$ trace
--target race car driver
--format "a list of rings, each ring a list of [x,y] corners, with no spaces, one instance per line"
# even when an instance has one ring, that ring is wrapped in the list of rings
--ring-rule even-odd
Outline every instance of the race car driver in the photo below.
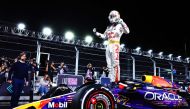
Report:
[[[120,79],[120,68],[119,61],[120,43],[120,39],[123,33],[128,34],[130,33],[129,29],[127,25],[120,17],[120,15],[118,11],[114,10],[112,10],[109,14],[108,18],[110,22],[110,24],[105,31],[104,34],[102,34],[96,31],[96,28],[93,29],[93,31],[95,34],[97,36],[105,40],[108,40],[108,44],[106,50],[106,58],[107,66],[109,69],[109,74],[108,76],[111,80],[111,82],[118,82]]]

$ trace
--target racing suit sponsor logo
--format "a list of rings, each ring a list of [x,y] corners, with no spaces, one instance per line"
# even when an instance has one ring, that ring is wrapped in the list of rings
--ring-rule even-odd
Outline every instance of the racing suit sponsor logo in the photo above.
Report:
[[[52,109],[55,108],[64,108],[62,109],[67,108],[68,104],[67,102],[49,102],[48,104],[48,108]]]
[[[181,96],[173,94],[174,93],[164,93],[166,92],[162,93],[150,92],[146,92],[144,96],[144,99],[149,100],[180,100],[181,101],[182,100]]]

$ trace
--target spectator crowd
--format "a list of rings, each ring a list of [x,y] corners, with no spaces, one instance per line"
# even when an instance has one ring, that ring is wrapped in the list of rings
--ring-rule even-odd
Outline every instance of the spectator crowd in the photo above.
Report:
[[[40,95],[44,95],[49,89],[50,88],[51,88],[53,81],[56,82],[53,80],[53,76],[54,77],[57,75],[68,73],[69,69],[67,65],[63,62],[62,62],[59,64],[56,63],[52,61],[47,60],[46,63],[45,68],[43,72],[45,73],[41,75],[44,77],[39,78],[39,72],[42,72],[42,69],[39,69],[38,66],[41,63],[37,63],[35,58],[33,58],[27,59],[27,56],[26,58],[26,63],[28,66],[28,71],[30,71],[30,73],[28,73],[29,80],[35,81],[39,81],[40,87],[38,91],[38,92]],[[16,63],[20,60],[19,59],[18,57],[14,59],[9,58],[4,56],[3,56],[1,57],[0,58],[0,87],[3,83],[8,82],[8,80],[12,77],[12,73],[11,69],[15,63]],[[94,81],[97,79],[97,74],[94,72],[98,70],[90,63],[88,63],[84,71],[85,75],[84,74],[85,81],[83,82]],[[108,77],[109,72],[107,67],[103,66],[99,72],[100,76],[98,78],[101,77]]]

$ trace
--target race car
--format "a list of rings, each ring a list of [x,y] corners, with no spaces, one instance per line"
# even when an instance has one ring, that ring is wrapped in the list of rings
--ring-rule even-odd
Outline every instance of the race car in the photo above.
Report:
[[[42,97],[40,101],[38,101],[20,106],[15,108],[16,109],[72,109],[159,109],[157,108],[172,109],[178,108],[185,109],[185,108],[189,109],[189,105],[186,99],[178,94],[168,89],[174,89],[171,83],[159,77],[144,75],[141,81],[137,80],[129,80],[121,81],[117,83],[113,83],[110,85],[106,85],[98,84],[94,82],[89,82],[79,87],[73,91],[68,87],[65,85],[60,85],[57,87],[51,89],[47,94]]]
[[[42,100],[27,104],[14,108],[16,109],[113,109],[117,108],[116,102],[115,98],[111,91],[107,88],[102,86],[103,85],[91,83],[88,83],[78,88],[74,91],[72,91],[65,85],[61,85],[50,90],[46,95],[41,98]]]

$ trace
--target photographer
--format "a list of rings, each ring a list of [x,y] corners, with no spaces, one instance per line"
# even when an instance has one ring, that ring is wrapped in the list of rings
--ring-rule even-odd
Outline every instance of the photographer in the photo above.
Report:
[[[86,72],[85,80],[89,81],[90,80],[94,81],[94,76],[93,78],[94,74],[94,68],[93,68],[91,63],[90,62],[87,66],[85,73]]]
[[[3,63],[0,67],[0,85],[4,83],[5,81],[6,83],[6,76],[7,68]]]
[[[48,75],[49,74],[45,74],[43,78],[41,78],[40,83],[40,87],[38,92],[39,92],[41,96],[42,96],[47,93],[51,85],[51,81]]]
[[[61,62],[60,66],[58,68],[58,74],[63,74],[68,72],[68,67],[63,63],[65,62]]]
[[[101,74],[100,72],[101,76],[102,77],[108,77],[109,71],[108,67],[103,66],[101,70]]]
[[[50,61],[47,61],[46,66],[46,71],[49,76],[51,81],[53,82],[53,75],[56,70],[55,65],[53,61],[50,63],[48,62]]]
[[[35,58],[33,58],[31,59],[30,60],[29,66],[31,71],[32,71],[31,76],[33,80],[34,78],[34,74],[36,77],[37,79],[37,74],[36,74],[38,70],[39,72],[39,68],[37,66],[37,62],[36,64]]]

